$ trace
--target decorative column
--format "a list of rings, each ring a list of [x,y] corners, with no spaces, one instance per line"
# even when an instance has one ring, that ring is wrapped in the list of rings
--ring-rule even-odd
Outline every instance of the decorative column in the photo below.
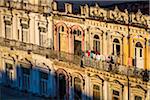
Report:
[[[90,79],[90,73],[87,72],[85,78],[85,92],[84,92],[86,96],[85,98],[86,100],[90,100],[91,94],[90,96],[90,91],[91,87],[89,86],[91,86],[90,82],[91,84]]]
[[[35,26],[34,29],[35,27],[34,34],[34,43],[38,45],[39,45],[39,27],[38,23],[39,25],[39,20],[38,16],[35,16],[35,20],[34,18],[35,22],[35,24],[34,22]]]
[[[129,51],[130,49],[129,53],[129,57],[132,57],[133,59],[134,49],[135,47],[133,41],[134,43],[133,38],[131,34],[129,37],[129,45],[128,43],[129,47]]]
[[[12,29],[12,38],[16,40],[18,40],[18,24],[17,26],[18,23],[17,16],[18,15],[13,12],[13,17],[12,24],[13,22]]]
[[[123,50],[122,49],[123,53],[123,65],[128,65],[128,59],[129,55],[128,52],[129,52],[128,49],[129,51],[128,47],[129,49],[128,44],[129,46],[127,38],[129,37],[125,36],[123,38],[123,46],[122,44]]]
[[[37,30],[35,26],[36,26],[35,23],[35,15],[34,14],[30,14],[30,31],[29,29],[30,33],[29,31],[30,34],[29,39],[30,43],[36,44],[35,43],[36,40],[35,39],[36,34],[35,36],[35,31]]]
[[[104,32],[102,34],[102,41],[103,45],[102,43],[103,47],[103,52],[102,50],[103,55],[107,55],[107,39],[106,34],[108,33]]]
[[[128,85],[126,85],[128,84],[124,85],[123,98],[123,100],[128,100]]]
[[[110,79],[106,79],[105,81],[104,79],[104,84],[103,89],[104,93],[103,91],[104,100],[109,100],[109,85],[108,80]]]

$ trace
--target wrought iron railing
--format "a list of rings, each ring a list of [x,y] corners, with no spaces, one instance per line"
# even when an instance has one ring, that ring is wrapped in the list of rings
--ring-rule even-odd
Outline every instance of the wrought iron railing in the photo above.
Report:
[[[81,62],[83,65],[83,67],[89,67],[100,70],[105,71],[116,74],[126,75],[137,78],[143,78],[144,71],[143,69],[139,69],[133,66],[130,67],[122,65],[116,64],[111,63],[106,61],[102,61],[90,58],[91,57],[84,57],[86,56],[81,57],[76,55],[63,52],[59,52],[52,49],[46,48],[47,47],[42,47],[38,45],[29,43],[26,43],[14,40],[4,38],[0,37],[0,45],[3,46],[4,46],[16,49],[27,51],[29,51],[29,50],[36,54],[42,55],[52,59],[59,59],[57,60],[62,61],[75,64],[79,66],[81,66]],[[148,76],[144,76],[147,77],[148,77],[149,80],[149,74],[148,72]]]
[[[50,11],[50,6],[46,5],[39,5],[27,3],[21,2],[12,1],[8,1],[4,0],[5,1],[0,1],[0,7],[4,7],[18,9],[29,11],[36,12],[49,13]]]

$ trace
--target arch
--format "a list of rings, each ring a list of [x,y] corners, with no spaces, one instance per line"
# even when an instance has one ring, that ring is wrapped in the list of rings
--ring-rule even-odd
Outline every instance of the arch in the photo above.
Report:
[[[57,30],[57,32],[60,30],[58,30],[62,25],[64,28],[64,33],[65,31],[68,35],[68,29],[69,29],[65,23],[63,22],[58,22],[55,26]]]
[[[57,83],[58,89],[57,87],[58,91],[58,96],[61,100],[61,98],[66,98],[66,100],[69,96],[69,78],[68,73],[63,69],[61,68],[56,71],[57,77]]]
[[[73,33],[73,30],[79,29],[80,30],[82,35],[85,34],[82,32],[84,32],[82,27],[78,25],[74,25],[70,27],[72,28],[71,29]]]
[[[70,27],[72,33],[71,34],[72,38],[71,39],[71,50],[75,55],[79,55],[79,57],[82,53],[83,50],[84,52],[84,32],[83,28],[79,25],[74,25]],[[74,35],[73,32],[77,32],[77,35]]]
[[[142,44],[139,42],[138,41],[135,45],[135,47],[138,47],[143,48]]]
[[[95,40],[96,39],[99,39],[99,36],[98,35],[94,35]]]
[[[56,70],[56,74],[59,75],[60,74],[64,74],[66,77],[67,79],[68,75],[67,73],[64,69],[60,68]]]
[[[79,77],[83,82],[84,80],[84,79],[82,75],[78,72],[76,72],[72,74],[74,77]]]
[[[55,26],[56,28],[55,29],[54,42],[54,48],[59,51],[68,52],[68,51],[69,47],[68,49],[69,41],[69,37],[68,39],[69,33],[68,31],[69,29],[65,23],[61,22],[57,23]],[[64,27],[63,32],[59,31],[59,30],[62,25],[63,29]]]
[[[120,43],[118,39],[116,38],[114,38],[113,42],[118,43]]]

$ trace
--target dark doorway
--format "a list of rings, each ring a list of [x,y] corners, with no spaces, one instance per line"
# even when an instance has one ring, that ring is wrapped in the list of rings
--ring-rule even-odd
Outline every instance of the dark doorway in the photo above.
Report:
[[[81,47],[81,41],[78,40],[74,40],[74,53],[75,55],[79,55],[80,57],[81,54],[81,50],[82,52]]]

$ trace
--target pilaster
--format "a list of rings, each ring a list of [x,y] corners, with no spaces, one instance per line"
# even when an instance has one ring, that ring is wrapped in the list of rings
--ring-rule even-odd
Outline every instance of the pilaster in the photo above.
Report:
[[[123,65],[128,65],[128,61],[129,53],[128,55],[129,52],[128,47],[129,49],[128,45],[129,47],[128,41],[126,36],[124,37],[123,38]]]
[[[104,92],[103,95],[104,93],[103,97],[104,95],[104,100],[109,100],[109,84],[108,79],[106,80],[104,80],[104,84],[103,89]]]

